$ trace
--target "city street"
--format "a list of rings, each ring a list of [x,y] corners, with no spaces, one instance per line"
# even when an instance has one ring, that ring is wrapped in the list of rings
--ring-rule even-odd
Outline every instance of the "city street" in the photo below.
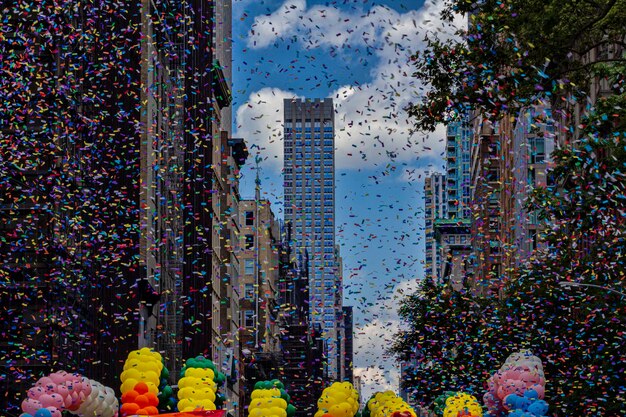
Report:
[[[0,4],[0,417],[139,417],[515,417],[626,416],[626,0],[134,0],[17,0]]]

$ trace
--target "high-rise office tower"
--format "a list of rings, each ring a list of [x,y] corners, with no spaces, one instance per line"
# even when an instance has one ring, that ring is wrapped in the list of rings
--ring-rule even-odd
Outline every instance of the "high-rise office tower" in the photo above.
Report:
[[[343,376],[337,359],[340,348],[338,341],[339,322],[342,318],[342,299],[336,295],[341,293],[342,286],[340,264],[335,247],[335,204],[334,109],[332,99],[314,100],[286,99],[284,103],[284,172],[285,220],[293,224],[293,237],[296,242],[296,250],[302,253],[309,252],[309,276],[310,288],[309,292],[311,325],[321,325],[324,335],[328,367],[327,374],[329,378],[338,379]]]
[[[441,264],[441,257],[439,251],[439,246],[437,242],[434,228],[436,219],[446,218],[447,209],[446,196],[445,194],[446,176],[440,173],[434,173],[425,178],[424,190],[425,206],[425,245],[426,249],[425,258],[425,277],[430,278],[435,282],[439,282],[442,278],[440,274]]]
[[[465,281],[467,275],[471,272],[468,260],[471,252],[470,243],[470,162],[472,137],[473,133],[466,116],[459,121],[447,125],[446,154],[447,158],[446,181],[446,196],[447,212],[445,218],[435,222],[434,228],[440,255],[442,261],[439,274],[445,281],[451,283],[454,288],[459,289]]]
[[[447,217],[451,219],[463,219],[469,221],[470,217],[470,161],[471,157],[472,129],[467,119],[463,118],[462,120],[452,123],[447,126],[446,152],[447,160],[447,183],[446,187],[447,201]]]
[[[353,306],[343,306],[344,322],[343,324],[344,328],[344,343],[345,347],[344,351],[345,353],[343,359],[344,375],[343,379],[351,383],[354,383],[354,368],[353,364],[354,358],[354,328],[353,330],[354,321]]]
[[[426,253],[425,276],[432,278],[436,282],[451,282],[455,288],[460,288],[467,274],[471,272],[467,262],[470,255],[470,153],[472,130],[465,118],[460,121],[452,123],[447,127],[446,154],[446,175],[435,173],[426,178],[424,190],[425,199]]]

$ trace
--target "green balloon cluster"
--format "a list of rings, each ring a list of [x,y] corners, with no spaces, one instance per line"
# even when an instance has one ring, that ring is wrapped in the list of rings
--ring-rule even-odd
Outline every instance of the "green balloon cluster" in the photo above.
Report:
[[[434,400],[433,404],[433,408],[436,415],[440,417],[443,417],[445,408],[446,408],[446,400],[451,397],[455,396],[458,392],[449,391],[445,391],[444,393],[440,395]]]
[[[173,389],[171,387],[168,382],[169,378],[169,372],[165,365],[163,360],[163,368],[160,375],[159,394],[158,393],[159,405],[159,410],[166,412],[172,412],[176,410],[177,401],[174,395]]]

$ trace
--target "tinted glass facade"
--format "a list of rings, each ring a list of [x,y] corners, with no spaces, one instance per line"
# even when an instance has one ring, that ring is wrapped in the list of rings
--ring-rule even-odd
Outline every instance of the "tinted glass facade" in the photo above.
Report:
[[[334,111],[332,99],[314,100],[285,99],[284,104],[285,115],[284,126],[284,175],[285,219],[294,225],[294,236],[297,250],[301,253],[308,253],[310,289],[309,297],[311,322],[322,326],[327,349],[329,376],[338,376],[338,364],[332,358],[336,358],[338,350],[337,339],[338,319],[341,315],[341,275],[337,268],[339,264],[335,251],[335,202]]]

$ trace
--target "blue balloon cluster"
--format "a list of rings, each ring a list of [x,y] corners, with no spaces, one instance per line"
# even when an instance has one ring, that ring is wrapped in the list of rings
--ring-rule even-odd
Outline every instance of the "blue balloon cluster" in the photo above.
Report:
[[[522,396],[515,394],[510,394],[504,398],[504,405],[509,411],[508,417],[542,417],[547,415],[548,409],[549,407],[547,402],[539,399],[537,391],[530,389],[525,391],[524,396]]]

